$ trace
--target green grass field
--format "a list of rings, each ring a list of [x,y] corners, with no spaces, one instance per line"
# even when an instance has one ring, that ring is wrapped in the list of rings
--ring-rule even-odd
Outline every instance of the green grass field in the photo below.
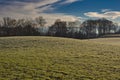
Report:
[[[65,38],[45,37],[1,37],[0,40],[0,80],[120,80],[120,45],[109,44],[105,42],[94,40],[95,41],[89,40],[82,40]],[[118,42],[118,44],[120,44],[120,38]]]

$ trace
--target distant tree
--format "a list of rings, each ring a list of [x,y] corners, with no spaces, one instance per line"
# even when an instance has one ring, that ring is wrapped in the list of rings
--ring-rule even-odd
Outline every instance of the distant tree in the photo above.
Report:
[[[15,27],[17,23],[17,20],[15,19],[13,19],[9,17],[4,17],[3,20],[4,27]]]
[[[42,17],[40,16],[36,18],[36,22],[41,26],[39,27],[44,27],[46,23],[45,19]]]
[[[95,22],[92,20],[88,20],[84,22],[83,21],[81,29],[85,31],[80,32],[81,34],[83,32],[83,35],[87,35],[84,37],[89,38],[94,35],[96,35],[96,27],[98,26],[95,26]]]
[[[60,19],[57,19],[53,25],[49,28],[49,35],[61,37],[65,37],[67,32],[67,28],[66,23],[65,21],[61,21]]]
[[[30,19],[25,19],[27,20],[23,19],[18,19],[18,20],[10,18],[11,17],[4,17],[3,20],[2,24],[1,22],[0,25],[1,25],[0,30],[0,36],[20,36],[35,35],[39,35],[39,32],[36,30],[38,29],[33,26],[33,21]]]
[[[33,20],[25,20],[24,23],[22,30],[24,30],[21,32],[23,32],[25,36],[35,35],[39,35],[39,31],[38,33],[37,28],[34,27],[32,21]]]
[[[42,17],[40,16],[35,19],[38,25],[39,25],[38,30],[40,33],[40,35],[45,35],[45,30],[44,32],[45,26],[46,22],[47,23],[45,19]]]
[[[88,38],[93,38],[101,36],[107,34],[116,33],[120,33],[120,26],[119,28],[118,24],[114,23],[111,21],[104,18],[100,19],[94,20],[87,20],[82,23],[82,24],[78,21],[70,22],[62,21],[59,19],[57,19],[53,25],[49,27],[48,34],[48,35],[53,36],[64,37],[81,38],[81,39]],[[30,36],[39,35],[43,35],[44,30],[46,30],[45,27],[46,22],[44,18],[42,17],[38,17],[34,20],[30,19],[15,19],[8,17],[4,17],[2,21],[0,21],[0,36]],[[81,27],[78,27],[79,26]]]
[[[76,36],[76,29],[75,31],[76,26],[76,22],[75,21],[73,22],[68,22],[67,25],[68,25],[67,28],[67,37],[70,37],[75,38]]]
[[[116,27],[114,23],[113,22],[108,20],[104,18],[96,20],[88,20],[83,22],[82,24],[82,28],[81,29],[85,31],[83,31],[86,36],[86,38],[95,37],[102,35],[108,34],[112,33],[116,31]]]

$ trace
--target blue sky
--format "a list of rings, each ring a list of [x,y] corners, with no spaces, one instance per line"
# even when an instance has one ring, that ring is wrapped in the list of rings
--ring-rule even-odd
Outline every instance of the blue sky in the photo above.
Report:
[[[42,16],[47,20],[48,24],[53,24],[54,21],[59,18],[60,19],[67,21],[73,21],[78,20],[83,21],[87,19],[102,18],[104,17],[105,18],[109,19],[118,23],[120,22],[120,8],[119,6],[120,0],[0,0],[0,18],[7,16],[15,18],[27,18],[29,17],[34,18],[38,16]]]

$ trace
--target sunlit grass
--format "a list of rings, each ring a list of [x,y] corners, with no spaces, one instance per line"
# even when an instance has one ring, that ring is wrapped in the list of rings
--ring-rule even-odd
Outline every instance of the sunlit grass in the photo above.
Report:
[[[104,44],[95,43],[91,41],[72,39],[63,38],[47,37],[1,37],[0,40],[0,80],[119,80],[120,78],[120,46],[119,46]]]

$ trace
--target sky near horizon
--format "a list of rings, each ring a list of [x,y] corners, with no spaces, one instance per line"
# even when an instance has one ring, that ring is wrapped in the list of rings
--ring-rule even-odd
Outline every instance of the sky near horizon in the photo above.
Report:
[[[120,0],[0,0],[0,18],[5,17],[20,18],[29,18],[27,17],[34,18],[39,16],[43,16],[47,21],[49,25],[53,24],[53,23],[56,19],[60,19],[66,21],[73,21],[78,20],[83,21],[87,19],[92,19],[103,18],[103,17],[118,23],[120,23]]]

